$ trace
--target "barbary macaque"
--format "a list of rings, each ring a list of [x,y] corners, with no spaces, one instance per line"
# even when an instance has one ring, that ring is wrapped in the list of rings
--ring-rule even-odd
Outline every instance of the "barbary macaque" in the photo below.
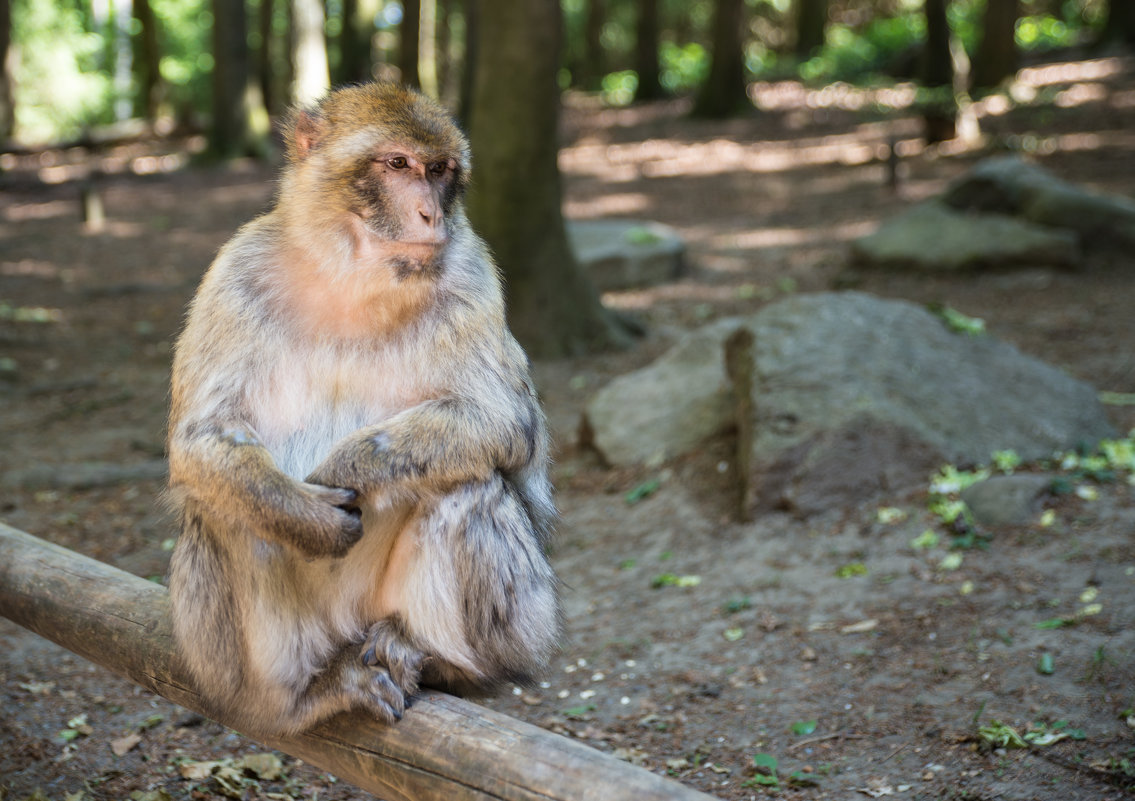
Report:
[[[488,693],[504,683],[528,681],[555,650],[559,632],[558,585],[545,554],[555,513],[547,471],[549,442],[523,352],[506,327],[500,279],[485,245],[470,228],[462,203],[471,165],[467,140],[438,103],[395,85],[371,84],[335,90],[313,109],[297,112],[288,125],[287,156],[273,210],[244,226],[220,252],[198,288],[174,356],[169,430],[170,498],[182,524],[169,575],[174,634],[180,657],[208,709],[252,734],[294,734],[343,709],[363,708],[385,723],[396,721],[420,684],[465,693]]]

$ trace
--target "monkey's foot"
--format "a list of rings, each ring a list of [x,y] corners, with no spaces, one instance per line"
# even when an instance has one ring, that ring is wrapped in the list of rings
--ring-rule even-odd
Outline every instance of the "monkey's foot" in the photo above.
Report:
[[[408,704],[408,694],[396,685],[387,669],[380,667],[372,667],[366,670],[368,677],[361,688],[363,705],[382,722],[393,723],[400,721]]]
[[[385,668],[394,684],[407,696],[412,695],[418,688],[423,665],[425,661],[425,654],[413,645],[400,620],[394,617],[382,620],[371,626],[366,635],[361,652],[361,659],[366,666]]]

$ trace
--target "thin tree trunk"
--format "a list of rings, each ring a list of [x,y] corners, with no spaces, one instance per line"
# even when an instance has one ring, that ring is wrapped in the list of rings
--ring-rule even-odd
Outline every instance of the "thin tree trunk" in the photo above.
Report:
[[[212,86],[213,92],[212,106],[213,114],[210,148],[214,155],[224,158],[244,155],[248,152],[251,136],[249,113],[246,103],[246,88],[249,76],[245,8],[243,0],[212,0],[214,23],[212,32],[214,63]]]
[[[795,55],[801,62],[809,59],[815,52],[824,45],[828,11],[828,0],[796,0],[796,32]]]
[[[587,6],[582,37],[582,50],[575,72],[575,84],[580,88],[587,90],[595,90],[600,87],[602,78],[606,73],[606,54],[601,42],[602,29],[606,19],[606,0],[586,0]]]
[[[514,332],[532,356],[563,357],[600,350],[627,339],[614,317],[603,309],[598,294],[570,251],[562,215],[557,133],[559,94],[558,83],[561,13],[556,0],[525,0],[510,7],[503,3],[484,3],[480,8],[474,100],[469,128],[475,166],[468,209],[474,228],[487,240],[505,276],[509,319]]]
[[[0,0],[0,141],[10,138],[14,132],[15,114],[15,107],[12,80],[12,71],[11,30],[11,0]]]
[[[636,69],[638,80],[636,100],[654,100],[660,98],[664,95],[660,81],[659,49],[660,35],[659,12],[659,0],[638,0],[638,18],[636,32]]]
[[[321,0],[292,0],[292,21],[294,33],[292,60],[294,70],[293,101],[301,105],[311,104],[326,94],[330,86],[330,79],[324,25],[324,10]]]
[[[474,92],[479,59],[478,48],[481,0],[464,0],[465,43],[463,66],[459,91],[458,118],[463,127],[467,130],[472,116]]]
[[[925,0],[924,10],[926,21],[927,38],[921,71],[923,84],[931,91],[931,97],[923,110],[925,137],[930,144],[951,139],[955,136],[957,108],[953,84],[954,73],[950,45],[950,32],[946,10],[949,0]]]
[[[418,0],[420,4],[419,31],[419,46],[418,69],[419,83],[423,92],[437,99],[440,95],[438,72],[437,33],[438,9],[436,0]]]
[[[712,49],[710,73],[697,98],[693,112],[695,116],[710,118],[721,118],[733,115],[749,105],[746,94],[742,53],[742,33],[744,21],[744,0],[716,0],[712,34]]]
[[[402,83],[408,86],[417,87],[421,85],[419,74],[419,52],[421,9],[421,0],[403,0],[403,17],[400,26],[399,68],[401,72]]]
[[[1015,73],[1018,65],[1018,56],[1015,38],[1015,29],[1019,14],[1019,0],[986,0],[982,37],[975,56],[972,73],[974,86],[983,88],[996,86]]]
[[[140,29],[134,39],[134,57],[133,62],[138,84],[136,100],[136,112],[152,124],[155,120],[159,110],[161,80],[159,67],[160,55],[157,21],[151,6],[149,0],[133,0],[133,16],[138,20]],[[6,6],[10,0],[1,0]]]
[[[1127,46],[1135,46],[1135,3],[1131,0],[1109,0],[1106,20],[1100,38],[1102,45],[1119,44]]]

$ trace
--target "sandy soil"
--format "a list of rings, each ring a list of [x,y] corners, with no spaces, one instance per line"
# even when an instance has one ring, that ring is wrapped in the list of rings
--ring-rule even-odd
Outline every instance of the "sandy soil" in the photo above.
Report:
[[[648,362],[686,329],[721,316],[745,312],[786,293],[852,286],[881,295],[944,303],[986,321],[989,331],[1111,393],[1135,393],[1135,258],[1117,249],[1090,250],[1077,272],[1033,269],[942,277],[855,273],[847,265],[847,242],[917,200],[933,195],[985,154],[1021,148],[1063,177],[1103,191],[1131,194],[1135,181],[1135,73],[1129,63],[1099,62],[1033,78],[1032,101],[1007,110],[983,104],[984,149],[921,147],[914,117],[884,110],[851,91],[806,94],[790,87],[762,87],[765,112],[726,123],[690,122],[677,104],[601,112],[576,103],[565,116],[567,211],[574,217],[616,216],[653,219],[675,226],[690,244],[689,272],[671,285],[607,295],[607,303],[642,315],[651,333],[634,351],[535,366],[558,444],[556,478],[563,517],[553,557],[566,586],[568,641],[537,692],[507,694],[490,704],[725,799],[896,797],[915,799],[1119,799],[1135,787],[1135,488],[1124,477],[1050,500],[1047,522],[990,532],[987,547],[949,551],[950,533],[928,512],[926,491],[870,500],[804,520],[775,515],[742,524],[731,516],[730,442],[723,438],[697,456],[653,470],[608,470],[575,442],[586,398],[611,377]],[[60,487],[60,465],[101,462],[144,466],[162,457],[170,346],[193,288],[218,246],[271,200],[271,172],[259,164],[173,170],[187,143],[147,144],[6,158],[0,189],[0,319],[0,473],[9,480],[36,465],[53,466],[38,486],[0,489],[0,521],[146,577],[164,574],[172,528],[157,502],[162,482],[151,479],[88,489]],[[341,799],[360,795],[320,772],[284,756],[285,778],[188,779],[177,768],[186,761],[233,758],[262,750],[255,743],[176,707],[0,619],[0,798],[211,798],[215,797]],[[978,734],[995,720],[1025,731],[1072,731],[1075,736],[1034,749],[990,748]],[[108,173],[97,181],[108,219],[101,233],[83,229],[78,186],[93,165]],[[894,138],[902,155],[897,192],[886,187],[885,144]],[[777,759],[779,790],[753,768],[754,754]],[[1112,406],[1117,430],[1135,427],[1135,407]],[[909,543],[930,528],[943,544],[921,551]],[[133,732],[142,739],[120,757],[111,743]],[[626,494],[656,479],[658,490],[632,504]],[[880,521],[880,506],[901,510],[891,522]],[[664,575],[693,579],[658,587]],[[1070,625],[1037,627],[1058,617]]]

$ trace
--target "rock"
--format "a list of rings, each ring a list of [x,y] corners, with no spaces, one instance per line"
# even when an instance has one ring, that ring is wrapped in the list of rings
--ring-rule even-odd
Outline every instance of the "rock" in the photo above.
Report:
[[[1035,520],[1040,509],[1042,499],[1050,490],[1054,476],[1043,474],[1015,474],[994,476],[974,484],[962,491],[961,498],[966,503],[978,524],[989,527],[1014,526],[1025,525]]]
[[[945,203],[956,209],[1016,215],[1037,224],[1076,231],[1085,247],[1097,244],[1135,245],[1135,200],[1123,196],[1094,193],[1060,179],[1042,167],[1015,156],[1000,156],[982,161],[969,173],[950,186],[943,198]]]
[[[612,381],[588,403],[584,426],[591,442],[612,465],[657,463],[694,450],[712,436],[734,426],[740,431],[738,458],[743,484],[744,513],[777,506],[805,514],[860,501],[876,493],[926,485],[931,470],[945,461],[961,464],[986,463],[995,450],[1014,450],[1026,461],[1115,435],[1093,388],[991,337],[954,333],[938,318],[914,304],[849,292],[795,296],[768,306],[753,316],[720,321],[689,335],[652,365]],[[731,342],[730,375],[745,375],[751,399],[734,397],[724,363],[724,343]],[[751,371],[738,367],[739,352],[752,360]],[[750,420],[737,420],[737,408],[749,409]],[[731,336],[745,328],[753,338]]]
[[[681,273],[685,250],[685,245],[672,229],[656,222],[619,220],[576,220],[567,222],[567,230],[572,250],[600,291],[624,289],[653,285],[673,280]]]
[[[904,213],[883,223],[878,230],[852,243],[852,256],[857,266],[906,269],[928,272],[943,272],[987,268],[1055,266],[1065,268],[1073,265],[1080,259],[1077,238],[1073,233],[1055,230],[1009,216],[990,212],[968,213],[934,200],[916,205]]]
[[[735,320],[726,320],[700,329],[688,335],[651,365],[615,379],[598,391],[586,407],[583,426],[585,443],[594,446],[609,464],[616,466],[643,464],[655,465],[691,451],[732,424],[731,395],[722,355],[722,341],[739,326]]]
[[[783,506],[805,514],[861,500],[877,491],[925,485],[930,468],[943,461],[959,464],[986,463],[995,450],[1014,450],[1027,461],[1115,434],[1093,388],[995,338],[955,333],[925,309],[904,301],[883,300],[860,292],[801,295],[770,305],[745,322],[754,331],[755,391],[749,476],[758,506]]]

